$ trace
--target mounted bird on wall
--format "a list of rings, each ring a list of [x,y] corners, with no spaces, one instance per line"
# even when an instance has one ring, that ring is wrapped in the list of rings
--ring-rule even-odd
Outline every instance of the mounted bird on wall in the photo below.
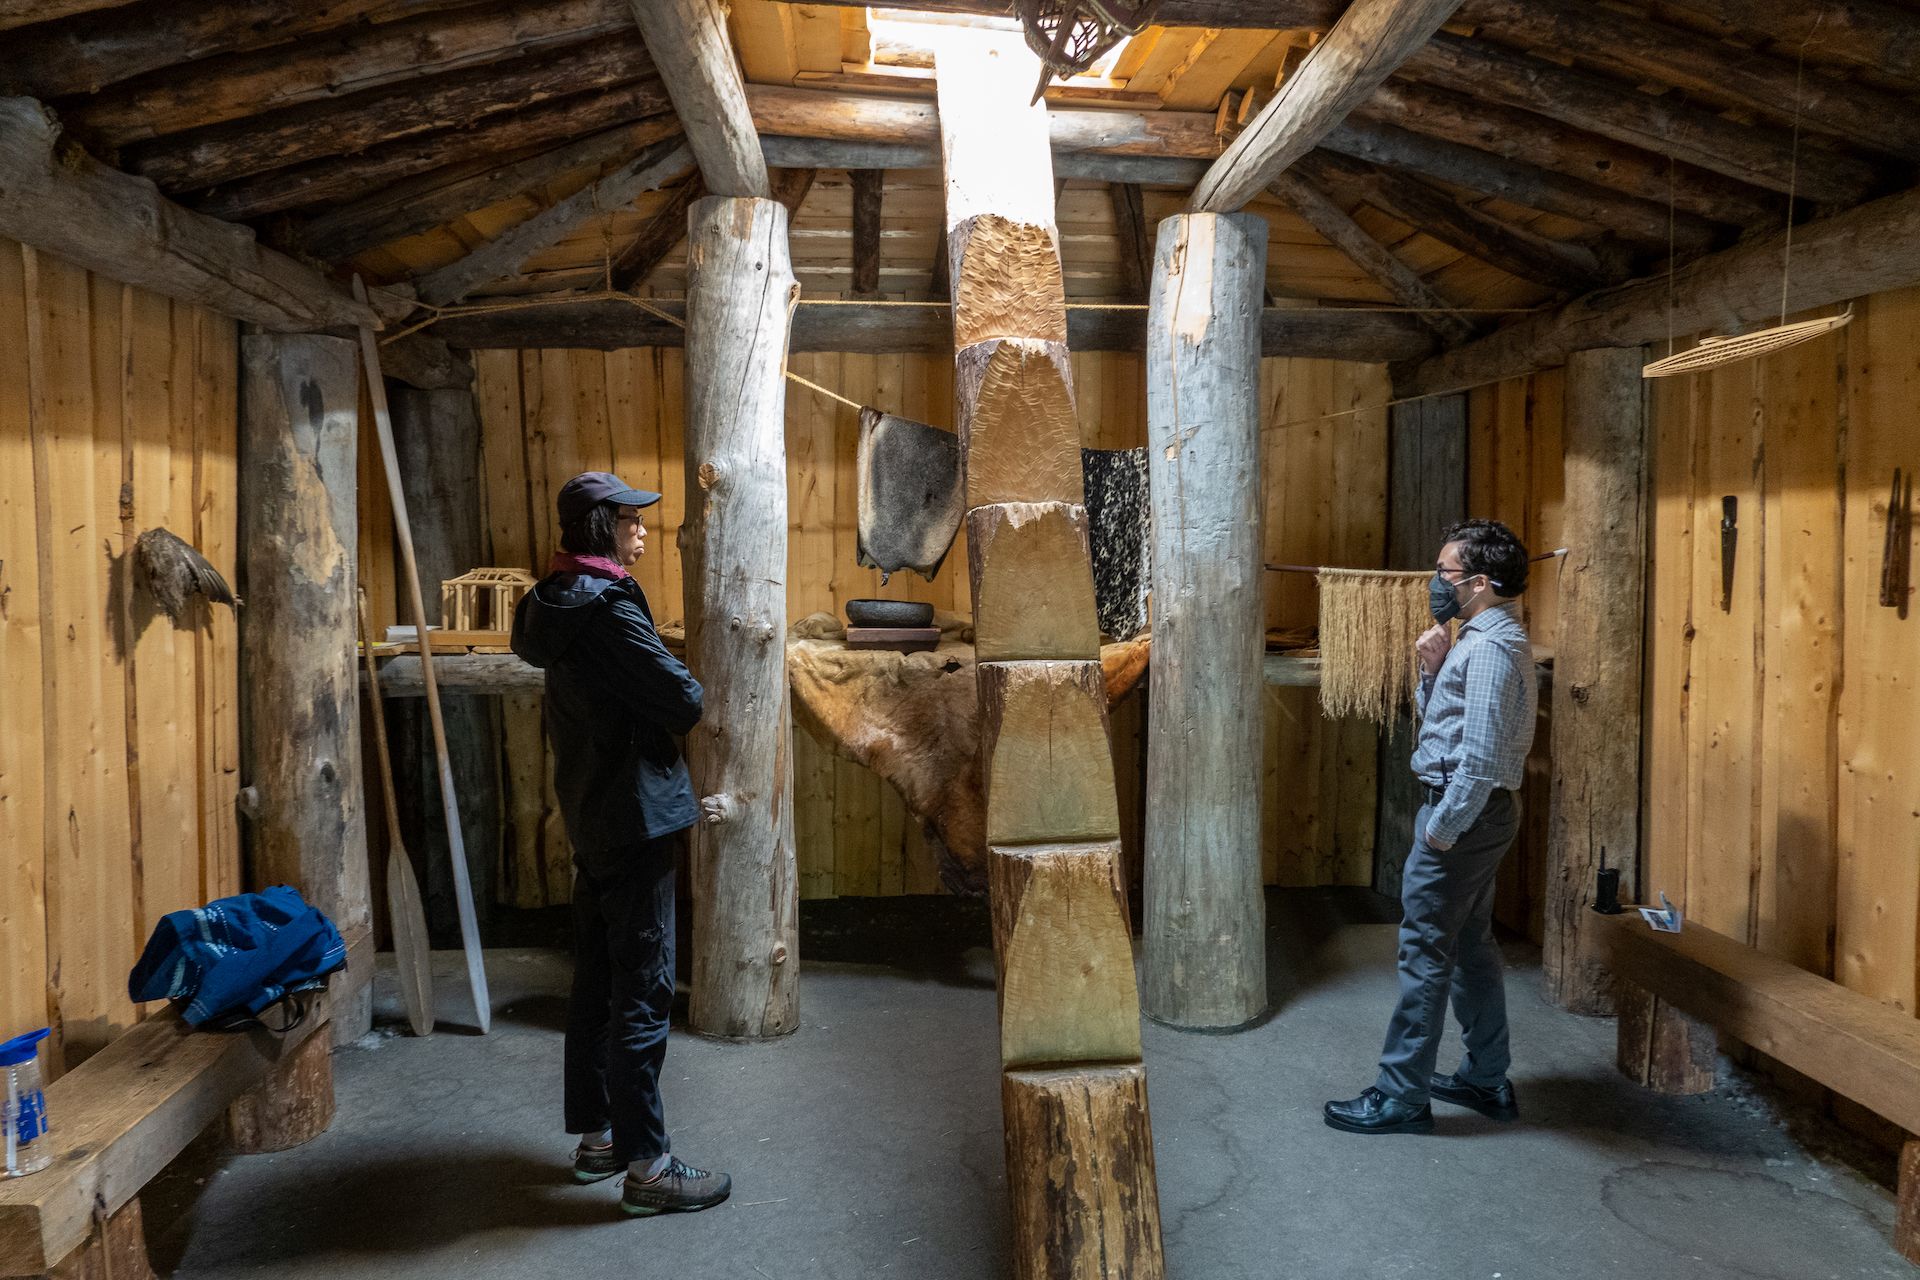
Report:
[[[229,585],[217,569],[193,547],[166,529],[157,527],[140,534],[135,544],[134,558],[142,580],[160,607],[172,619],[178,622],[191,596],[198,593],[212,602],[233,606],[237,602]]]

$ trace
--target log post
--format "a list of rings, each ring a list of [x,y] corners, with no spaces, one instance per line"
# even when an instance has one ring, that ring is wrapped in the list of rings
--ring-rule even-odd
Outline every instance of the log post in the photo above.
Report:
[[[1459,393],[1394,406],[1389,412],[1387,569],[1426,570],[1432,567],[1444,530],[1466,516],[1466,395]],[[1411,846],[1422,792],[1409,764],[1419,728],[1411,713],[1397,714],[1391,732],[1381,736],[1378,751],[1379,797],[1373,884],[1376,891],[1396,900],[1400,897],[1404,864]]]
[[[141,1199],[137,1195],[102,1220],[96,1207],[95,1228],[84,1243],[73,1250],[46,1274],[45,1280],[155,1280],[144,1232]]]
[[[1146,362],[1152,542],[1153,658],[1151,665],[1144,882],[1144,1009],[1150,1017],[1179,1027],[1221,1028],[1245,1025],[1266,1010],[1265,918],[1261,871],[1261,787],[1263,720],[1245,709],[1263,688],[1263,613],[1259,383],[1259,325],[1266,260],[1266,223],[1252,215],[1194,214],[1167,218],[1158,231],[1150,292]]]
[[[245,782],[257,795],[248,829],[249,885],[291,884],[333,920],[350,944],[372,928],[356,673],[356,476],[359,382],[353,342],[319,335],[249,335],[242,340],[240,452],[241,648]],[[355,1040],[371,1027],[371,973],[351,971],[335,983],[333,1026],[336,1042]]]
[[[1896,1223],[1893,1238],[1896,1249],[1909,1261],[1920,1265],[1920,1138],[1909,1137],[1903,1144],[1898,1166]]]
[[[290,1149],[319,1135],[329,1127],[336,1107],[332,1083],[330,1037],[320,1027],[274,1067],[272,1073],[229,1105],[225,1119],[228,1143],[237,1153],[260,1154]]]
[[[474,395],[467,389],[420,390],[388,380],[389,401],[422,590],[431,617],[435,614],[442,582],[486,563],[481,512],[480,429]],[[477,695],[442,697],[442,714],[449,760],[459,800],[462,834],[477,919],[485,924],[492,901],[501,834],[497,699]],[[427,912],[434,934],[451,946],[458,937],[458,911],[434,745],[424,703],[408,700],[393,714],[396,776],[407,846],[421,862],[415,869],[425,890]]]
[[[790,267],[787,212],[776,199],[713,196],[694,203],[689,216],[686,360],[686,517],[682,528],[688,661],[705,688],[705,716],[688,737],[691,770],[703,813],[692,834],[694,949],[691,1018],[694,1029],[708,1035],[753,1039],[790,1034],[797,1026],[797,869],[793,836],[790,712],[785,668],[787,511],[784,429],[784,367],[790,315],[800,289]]]
[[[1552,710],[1553,781],[1548,852],[1544,965],[1549,996],[1565,1009],[1584,1014],[1612,1013],[1612,983],[1585,927],[1602,857],[1621,873],[1621,900],[1637,901],[1644,581],[1646,407],[1640,348],[1613,348],[1575,352],[1568,361],[1566,385],[1564,542],[1570,549],[1558,575],[1559,600]]]
[[[1119,820],[1096,620],[1045,107],[1027,105],[1038,64],[1017,42],[970,35],[937,53],[958,419],[965,479],[991,899],[998,972],[1006,1154],[1014,1233],[1014,1274],[1022,1280],[1105,1277],[1156,1280],[1164,1271],[1144,1067],[1140,1064],[1139,1005],[1119,871]]]
[[[1712,1091],[1715,1081],[1717,1038],[1713,1029],[1637,985],[1620,980],[1614,996],[1618,1009],[1617,1034],[1617,1065],[1624,1076],[1651,1090],[1669,1095],[1693,1095]]]

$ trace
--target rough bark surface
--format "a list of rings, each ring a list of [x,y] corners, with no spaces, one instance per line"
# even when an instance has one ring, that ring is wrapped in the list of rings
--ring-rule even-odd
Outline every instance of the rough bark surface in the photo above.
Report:
[[[768,197],[771,193],[767,169],[746,100],[743,79],[727,32],[725,16],[717,0],[631,0],[634,16],[680,118],[708,190],[729,197]]]
[[[1559,612],[1552,697],[1553,786],[1548,852],[1544,963],[1547,988],[1554,1002],[1577,1013],[1610,1013],[1612,982],[1589,935],[1590,907],[1601,862],[1621,872],[1621,901],[1637,901],[1647,417],[1639,347],[1574,352],[1567,366],[1563,540],[1570,549],[1558,575]]]
[[[1232,1027],[1259,1017],[1266,1007],[1265,923],[1261,879],[1262,719],[1245,711],[1262,687],[1263,629],[1258,315],[1266,263],[1266,223],[1252,215],[1193,214],[1166,219],[1159,231],[1149,306],[1147,376],[1154,603],[1145,842],[1144,1009],[1155,1019],[1186,1027]]]
[[[263,1081],[231,1103],[226,1115],[227,1136],[230,1147],[240,1153],[259,1154],[286,1150],[310,1140],[329,1128],[336,1107],[331,1062],[332,1046],[339,1032],[330,1037],[323,1029],[311,1035]]]
[[[314,335],[252,335],[242,339],[240,541],[243,555],[241,646],[246,782],[259,796],[248,834],[249,885],[293,884],[349,937],[371,928],[371,911],[355,661],[357,524],[355,483],[359,398],[354,346],[347,340]],[[353,1039],[371,1026],[370,984],[352,982],[335,1007],[336,1032]]]
[[[1656,1092],[1675,1095],[1693,1095],[1709,1092],[1714,1088],[1717,1041],[1713,1028],[1688,1016],[1664,1000],[1635,985],[1623,982],[1618,987],[1617,1066],[1626,1077]]]
[[[772,199],[713,197],[696,202],[690,214],[686,371],[686,520],[682,530],[688,660],[705,689],[705,716],[688,737],[689,756],[704,819],[693,828],[694,942],[692,1024],[702,1034],[757,1039],[790,1033],[798,1024],[797,874],[793,836],[790,718],[785,662],[787,525],[783,374],[789,315],[799,289],[789,264],[786,210]]]
[[[1899,1160],[1897,1188],[1897,1211],[1893,1242],[1897,1250],[1910,1261],[1920,1265],[1920,1138],[1909,1138],[1904,1143]]]

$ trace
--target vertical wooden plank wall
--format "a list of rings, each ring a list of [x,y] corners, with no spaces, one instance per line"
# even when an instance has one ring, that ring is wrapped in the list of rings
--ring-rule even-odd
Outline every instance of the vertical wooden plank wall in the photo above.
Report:
[[[649,520],[649,550],[636,571],[662,625],[683,620],[677,541],[684,501],[678,350],[482,351],[475,354],[483,437],[484,497],[493,563],[541,570],[554,544],[552,493],[582,468],[605,468],[666,495]],[[1268,360],[1263,370],[1269,559],[1363,567],[1379,565],[1384,554],[1387,378],[1383,368],[1324,361]],[[1323,723],[1312,690],[1267,690],[1263,700],[1268,732],[1266,878],[1284,884],[1369,883],[1374,826],[1374,733],[1367,725]],[[796,384],[788,393],[790,608],[796,618],[818,611],[840,615],[847,600],[881,593],[964,614],[969,610],[964,535],[932,583],[906,571],[882,589],[878,572],[856,564],[856,411]],[[797,837],[803,897],[938,891],[937,859],[892,788],[865,768],[837,758],[802,733],[796,742]],[[566,899],[569,857],[540,744],[537,700],[508,700],[503,743],[508,831],[502,881],[513,904],[533,907]],[[952,422],[951,362],[923,355],[802,354],[791,358],[792,372],[852,400],[944,426]],[[1073,357],[1079,416],[1087,447],[1126,448],[1145,444],[1144,374],[1139,356],[1083,352]],[[1127,849],[1137,850],[1145,708],[1132,696],[1113,709],[1114,747]],[[371,479],[362,506],[362,571],[378,627],[392,620],[393,585],[388,512]],[[1311,580],[1273,577],[1267,614],[1270,628],[1309,629],[1318,611]],[[362,476],[378,477],[367,457]]]
[[[1756,361],[1653,384],[1641,877],[1647,897],[1664,890],[1691,918],[1905,1010],[1920,1013],[1920,737],[1920,600],[1904,619],[1878,602],[1892,469],[1920,469],[1920,289],[1859,299],[1850,327]],[[1559,535],[1558,371],[1474,391],[1470,433],[1470,509],[1507,520],[1542,551]],[[1539,881],[1531,837],[1501,887],[1522,920]],[[1538,574],[1527,598],[1534,639],[1552,645],[1552,570]],[[1722,609],[1722,497],[1739,499],[1732,596]]]
[[[200,548],[231,582],[235,579],[236,330],[232,321],[98,276],[0,239],[0,726],[0,1038],[51,1023],[59,1040],[49,1059],[56,1071],[97,1051],[144,1013],[125,998],[125,976],[158,916],[240,888],[239,836],[233,803],[238,774],[237,653],[233,612],[199,605],[176,625],[136,586],[128,553],[139,531],[162,525]]]

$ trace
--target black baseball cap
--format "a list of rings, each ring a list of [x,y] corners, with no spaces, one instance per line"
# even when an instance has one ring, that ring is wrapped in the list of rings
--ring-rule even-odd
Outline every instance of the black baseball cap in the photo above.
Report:
[[[588,472],[575,476],[562,487],[556,499],[558,513],[562,523],[569,523],[583,516],[596,504],[607,502],[643,508],[661,501],[661,493],[632,488],[610,472]]]

